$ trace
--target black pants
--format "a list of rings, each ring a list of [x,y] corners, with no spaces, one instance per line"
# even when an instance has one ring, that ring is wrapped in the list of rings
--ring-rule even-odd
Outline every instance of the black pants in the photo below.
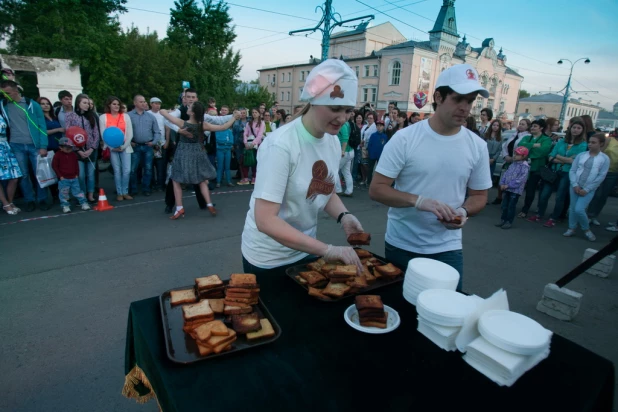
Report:
[[[522,209],[523,213],[527,214],[534,200],[539,184],[541,181],[541,176],[539,172],[530,172],[525,188],[525,198],[524,205]]]
[[[166,187],[166,193],[165,200],[166,206],[171,207],[175,206],[175,199],[173,187],[173,181],[170,179]],[[199,185],[193,185],[196,196],[197,201],[200,209],[204,209],[207,207],[207,203],[202,194]]]

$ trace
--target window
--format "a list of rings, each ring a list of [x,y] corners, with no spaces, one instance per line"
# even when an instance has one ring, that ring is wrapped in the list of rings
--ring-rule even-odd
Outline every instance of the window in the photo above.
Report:
[[[305,71],[301,71],[300,74],[300,81],[304,81],[305,79]]]
[[[270,84],[270,74],[268,74],[267,77],[267,84]]]
[[[290,101],[290,96],[291,94],[288,90],[287,95],[287,99],[285,100]]]
[[[400,83],[401,71],[401,63],[398,61],[394,61],[391,66],[390,72],[390,79],[389,84],[392,85],[399,85]]]
[[[283,73],[281,73],[281,82],[283,83],[285,80],[285,74]]]
[[[364,77],[369,77],[369,67],[371,66],[365,65],[364,68]]]
[[[510,86],[507,84],[505,84],[503,89],[503,93],[504,95],[508,95],[508,93]]]
[[[363,89],[363,102],[375,102],[376,98],[376,88],[372,87],[366,87],[364,88]]]
[[[377,77],[378,75],[378,65],[374,65],[372,66],[373,70],[373,77]]]
[[[529,109],[527,107],[525,110],[525,113],[529,113]]]
[[[499,108],[499,112],[501,113],[504,112],[505,106],[505,101],[501,101]]]
[[[288,72],[288,82],[291,82],[291,72]]]
[[[355,66],[355,72],[358,79],[360,76],[360,68],[359,66]]]
[[[365,65],[364,68],[364,77],[377,77],[378,75],[378,65]]]
[[[301,87],[299,89],[299,96],[302,96],[303,90],[305,88]]]
[[[284,101],[284,92],[281,92],[281,96],[280,100],[283,101]]]
[[[494,99],[488,99],[488,106],[493,112],[494,108]]]

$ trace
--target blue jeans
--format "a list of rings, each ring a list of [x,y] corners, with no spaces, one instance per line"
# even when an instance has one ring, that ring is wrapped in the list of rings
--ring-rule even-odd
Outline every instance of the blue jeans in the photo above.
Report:
[[[10,147],[18,162],[22,175],[20,182],[20,187],[23,193],[26,202],[35,202],[33,184],[30,180],[30,166],[34,172],[35,177],[36,173],[38,151],[33,144],[28,144],[10,143]],[[40,187],[38,183],[35,180],[34,184],[36,188],[38,202],[46,201],[47,197],[47,190]]]
[[[78,200],[80,205],[86,204],[86,199],[84,193],[80,188],[79,179],[63,179],[58,182],[59,197],[60,203],[62,207],[70,206],[69,199],[69,195],[70,193]]]
[[[352,162],[352,174],[353,180],[358,180],[359,176],[359,168],[361,157],[361,150],[355,147],[354,152],[354,158]]]
[[[93,193],[95,186],[95,164],[96,160],[91,161],[87,159],[83,161],[78,161],[79,167],[79,177],[78,177],[80,189],[84,192]]]
[[[590,203],[588,210],[588,216],[591,218],[596,218],[600,214],[604,207],[606,203],[607,199],[612,192],[614,187],[618,184],[618,173],[614,172],[608,172],[604,180],[595,192],[593,199]]]
[[[269,269],[261,268],[253,265],[246,260],[243,255],[243,269],[245,273],[250,273],[255,274],[258,279],[262,276],[285,275],[285,271],[290,267],[304,264],[312,262],[316,260],[317,256],[312,255],[308,255],[308,256],[298,261],[291,264],[275,268]]]
[[[432,254],[421,254],[401,249],[385,242],[385,259],[405,271],[407,268],[409,260],[416,258],[424,258],[433,259],[444,263],[456,269],[460,275],[459,282],[456,291],[462,291],[463,269],[463,250],[456,250]]]
[[[217,178],[216,180],[217,184],[220,184],[222,180],[224,172],[226,176],[227,182],[230,183],[232,178],[230,169],[231,159],[231,149],[224,149],[218,148],[216,156],[217,158]]]
[[[142,179],[142,191],[146,193],[150,193],[150,184],[152,176],[152,172],[154,152],[152,147],[145,145],[137,145],[133,147],[134,151],[131,155],[130,187],[130,188],[133,193],[137,192],[137,170],[142,167],[144,168]]]
[[[507,222],[512,224],[514,220],[516,212],[516,208],[520,195],[509,191],[504,191],[501,206],[502,213],[501,216],[501,221]]]
[[[568,172],[558,171],[557,174],[557,179],[551,184],[545,181],[541,191],[538,202],[538,216],[543,217],[546,211],[553,189],[556,189],[556,197],[554,210],[550,217],[554,220],[558,220],[563,210],[567,196],[569,192],[570,181]]]
[[[589,220],[586,211],[596,192],[589,193],[585,196],[581,196],[576,194],[572,186],[570,189],[570,199],[571,199],[569,215],[569,229],[576,229],[578,224],[579,224],[584,231],[589,231]]]
[[[114,179],[117,195],[127,195],[129,192],[129,182],[131,171],[131,154],[124,151],[120,152],[111,151],[111,162],[114,172]]]

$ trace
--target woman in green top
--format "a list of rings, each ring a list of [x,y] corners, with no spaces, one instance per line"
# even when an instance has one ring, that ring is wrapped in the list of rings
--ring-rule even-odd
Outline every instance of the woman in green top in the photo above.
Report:
[[[546,124],[545,120],[541,119],[532,122],[530,129],[531,135],[525,137],[519,142],[518,146],[526,147],[529,151],[530,172],[525,190],[526,192],[524,205],[518,217],[525,218],[533,202],[539,184],[541,180],[540,169],[545,166],[548,156],[552,149],[552,142],[551,138],[543,134]]]
[[[580,117],[576,117],[571,120],[571,125],[568,129],[565,138],[558,141],[550,154],[549,160],[552,170],[556,171],[557,175],[556,180],[552,183],[545,182],[541,191],[538,202],[538,213],[527,220],[531,222],[540,222],[546,211],[549,199],[553,190],[556,189],[556,197],[554,210],[550,217],[544,224],[545,227],[553,228],[560,216],[564,208],[569,191],[569,173],[573,160],[578,154],[586,151],[588,147],[586,140],[586,130],[584,121]]]

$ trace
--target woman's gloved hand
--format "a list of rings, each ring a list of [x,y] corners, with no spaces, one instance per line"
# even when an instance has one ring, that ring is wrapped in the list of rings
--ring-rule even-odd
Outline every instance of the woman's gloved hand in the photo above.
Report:
[[[326,252],[323,257],[326,262],[341,261],[348,265],[355,265],[357,268],[357,273],[359,276],[363,269],[360,259],[352,247],[342,246],[338,246],[328,245]]]

